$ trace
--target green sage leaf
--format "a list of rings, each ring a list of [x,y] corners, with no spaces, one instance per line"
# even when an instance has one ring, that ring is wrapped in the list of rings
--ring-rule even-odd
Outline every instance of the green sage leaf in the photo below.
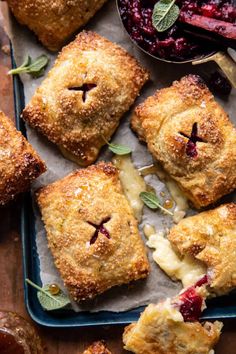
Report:
[[[18,74],[25,73],[32,75],[34,77],[38,77],[42,76],[47,65],[48,65],[49,59],[45,54],[42,54],[34,60],[32,60],[30,56],[27,56],[27,57],[22,64],[18,67],[9,71],[8,74],[10,75],[14,75]]]
[[[125,155],[131,153],[132,151],[129,147],[122,145],[112,143],[108,143],[109,150],[111,150],[114,154],[119,155]]]
[[[32,61],[31,57],[28,55],[25,59],[24,61],[19,68],[23,68],[30,65]]]
[[[103,136],[105,135],[101,135],[103,140],[104,140],[104,141],[108,146],[109,150],[113,152],[114,154],[119,155],[125,155],[131,153],[132,151],[129,147],[122,145],[113,143],[109,143],[107,139]]]
[[[157,196],[153,193],[149,192],[141,192],[139,196],[141,200],[142,200],[145,205],[151,209],[160,209],[166,213],[172,216],[173,216],[173,213],[168,210],[161,205],[160,201]]]
[[[179,7],[175,4],[175,0],[160,0],[155,4],[152,17],[152,21],[153,25],[156,29],[159,32],[163,32],[170,28],[176,21],[178,19],[180,11]]]
[[[46,285],[42,288],[28,279],[26,279],[26,282],[38,290],[37,292],[37,296],[40,303],[44,310],[50,311],[62,309],[67,307],[70,303],[70,299],[61,291],[56,295],[52,295],[49,289],[50,285]]]
[[[31,63],[28,67],[28,73],[32,74],[33,75],[38,75],[43,72],[41,71],[44,70],[47,65],[49,61],[48,57],[44,54],[40,56],[33,61]]]

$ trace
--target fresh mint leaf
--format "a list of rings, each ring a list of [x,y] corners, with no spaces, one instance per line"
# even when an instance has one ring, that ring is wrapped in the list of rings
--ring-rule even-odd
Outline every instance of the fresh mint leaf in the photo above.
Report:
[[[46,285],[42,288],[28,279],[26,279],[26,283],[30,284],[33,287],[38,290],[37,292],[37,296],[40,303],[44,310],[50,311],[62,309],[66,307],[70,304],[70,299],[60,290],[58,294],[54,295],[52,295],[49,289],[50,285]]]
[[[34,77],[38,77],[42,76],[47,65],[48,65],[49,59],[45,54],[42,54],[34,60],[29,56],[27,56],[27,57],[22,64],[18,67],[9,71],[8,74],[10,75],[14,75],[18,74],[25,73],[32,75]]]
[[[175,4],[175,0],[160,0],[155,4],[152,17],[152,21],[153,25],[156,29],[159,32],[163,32],[170,28],[176,21],[178,19],[180,11],[178,6]]]
[[[173,213],[168,210],[161,205],[160,201],[157,196],[153,193],[149,192],[141,192],[139,196],[141,200],[142,200],[145,205],[151,209],[160,209],[166,213],[172,216],[173,216]]]

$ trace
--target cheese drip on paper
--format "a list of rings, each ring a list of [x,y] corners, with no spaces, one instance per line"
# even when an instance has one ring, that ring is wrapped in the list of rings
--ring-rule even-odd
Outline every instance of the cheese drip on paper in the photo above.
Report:
[[[138,221],[140,221],[142,217],[143,205],[144,205],[142,201],[139,196],[140,192],[146,191],[146,184],[139,172],[134,166],[131,159],[131,155],[126,155],[120,156],[116,155],[112,161],[119,171],[119,177],[125,194],[134,212],[134,214]]]
[[[177,184],[163,169],[160,165],[156,164],[151,164],[153,165],[142,167],[144,168],[139,169],[139,170],[143,176],[145,176],[151,174],[155,174],[160,180],[164,182],[168,190],[176,205],[174,210],[174,214],[173,219],[175,223],[177,223],[182,219],[183,219],[186,213],[186,212],[189,208],[187,199],[183,192],[180,189]]]

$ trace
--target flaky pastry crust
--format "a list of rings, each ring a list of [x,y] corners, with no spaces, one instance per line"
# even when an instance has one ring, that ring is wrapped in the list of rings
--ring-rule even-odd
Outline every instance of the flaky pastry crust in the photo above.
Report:
[[[132,118],[132,127],[138,134],[141,140],[146,141],[150,151],[165,170],[177,183],[196,208],[204,207],[213,203],[224,195],[236,189],[236,131],[222,107],[215,101],[213,96],[203,82],[199,76],[189,75],[176,82],[170,87],[156,92],[154,96],[150,97],[142,104],[137,107]]]
[[[83,354],[112,354],[108,349],[104,341],[96,341],[98,342],[94,342],[87,350],[85,350]]]
[[[75,301],[85,300],[93,297],[116,285],[124,284],[147,276],[149,272],[149,266],[144,246],[138,231],[137,222],[132,213],[131,208],[123,193],[116,168],[110,163],[101,163],[79,170],[56,182],[40,190],[37,195],[38,202],[47,233],[48,243],[54,258],[56,266],[60,272],[65,284]]]
[[[16,195],[29,189],[30,183],[46,170],[45,164],[27,141],[19,131],[17,131],[14,125],[8,117],[6,117],[4,113],[0,111],[0,184],[0,205],[4,205],[11,200],[15,198]]]
[[[168,316],[165,308],[160,304],[156,305],[150,304],[141,315],[141,316],[137,323],[134,323],[125,328],[123,339],[125,345],[125,349],[137,354],[204,354],[208,354],[217,342],[219,338],[222,325],[221,323],[217,321],[213,323],[207,322],[202,325],[200,322],[186,322],[175,320]]]
[[[169,233],[168,238],[177,249],[183,255],[189,254],[206,264],[209,278],[210,288],[212,291],[218,294],[225,294],[236,287],[236,259],[235,255],[236,251],[236,204],[230,203],[221,206],[213,210],[203,212],[197,215],[183,219],[180,223],[172,228]]]
[[[34,32],[45,47],[52,51],[58,51],[64,44],[78,29],[82,27],[90,20],[106,1],[107,0],[26,0],[6,0],[15,17],[20,23],[29,27]]]
[[[65,155],[79,164],[86,166],[95,161],[102,146],[109,140],[119,124],[120,119],[133,103],[141,88],[148,78],[147,72],[138,64],[136,60],[120,47],[97,34],[92,32],[82,32],[75,40],[62,50],[53,68],[36,92],[32,99],[23,112],[23,118],[32,126],[36,128],[50,140],[60,146]]]

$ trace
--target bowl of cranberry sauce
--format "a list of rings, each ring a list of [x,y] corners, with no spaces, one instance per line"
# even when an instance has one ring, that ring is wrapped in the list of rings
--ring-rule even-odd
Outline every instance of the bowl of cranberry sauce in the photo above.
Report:
[[[133,41],[142,49],[149,54],[159,59],[166,61],[181,63],[190,61],[211,55],[219,49],[219,46],[209,41],[205,41],[184,30],[180,21],[181,16],[185,16],[200,15],[205,17],[227,22],[232,24],[236,24],[236,0],[229,1],[225,0],[176,0],[175,3],[179,8],[180,12],[179,17],[175,23],[164,32],[158,32],[152,23],[153,9],[158,0],[117,0],[120,16],[124,26]]]

